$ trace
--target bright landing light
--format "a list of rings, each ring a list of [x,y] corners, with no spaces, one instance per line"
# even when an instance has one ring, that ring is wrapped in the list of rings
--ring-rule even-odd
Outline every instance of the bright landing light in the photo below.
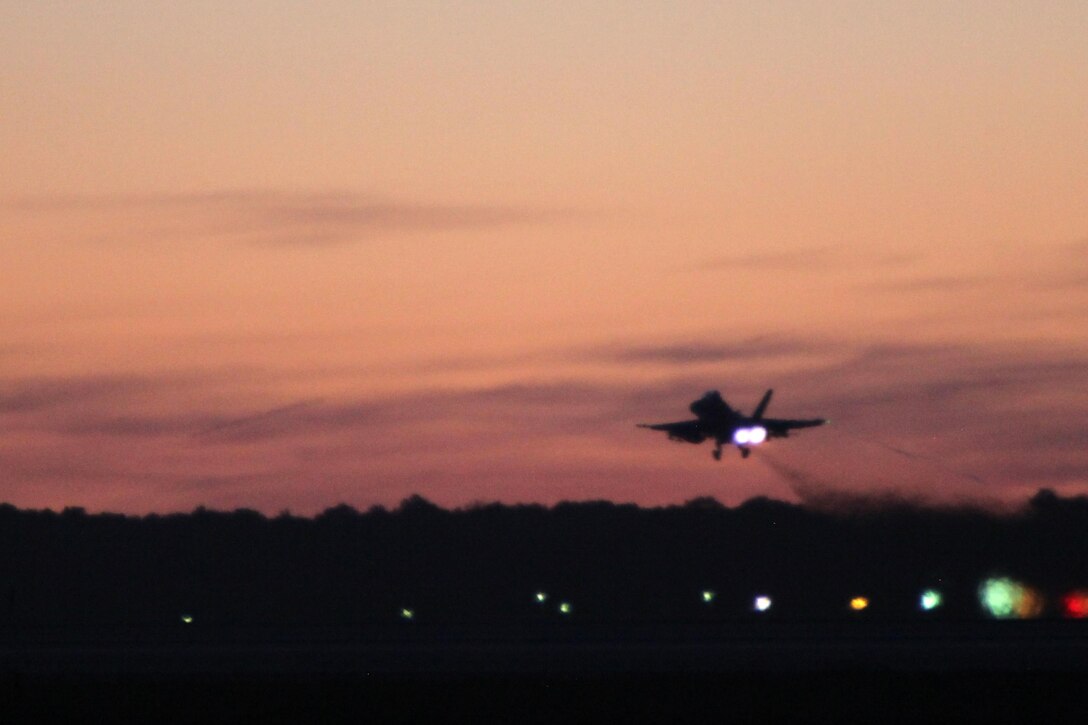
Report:
[[[771,607],[772,603],[771,597],[765,596],[757,596],[754,601],[754,608],[756,611],[763,612],[767,611]]]
[[[765,441],[767,437],[767,430],[761,426],[755,426],[748,428],[739,428],[734,431],[733,437],[733,441],[737,446],[750,445],[757,445]]]
[[[942,603],[942,595],[937,590],[929,589],[923,592],[920,597],[920,606],[922,610],[929,611],[939,607]]]
[[[850,605],[851,609],[855,611],[859,611],[863,610],[867,608],[869,604],[869,600],[865,597],[858,596],[860,597],[855,597],[850,601]]]
[[[715,592],[708,590],[704,590],[702,593],[702,600],[706,603],[712,603],[715,597]]]

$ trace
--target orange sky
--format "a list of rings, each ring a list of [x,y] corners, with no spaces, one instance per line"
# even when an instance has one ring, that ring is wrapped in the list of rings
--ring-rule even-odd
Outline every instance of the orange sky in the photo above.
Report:
[[[238,506],[310,513],[343,501],[361,507],[418,493],[444,504],[598,498],[658,504],[709,494],[731,503],[759,494],[795,499],[839,491],[894,491],[940,499],[1009,500],[1047,485],[1063,492],[1088,492],[1088,44],[1088,8],[1081,2],[1021,3],[546,3],[501,8],[489,3],[194,2],[171,8],[131,1],[80,4],[0,3],[0,290],[0,499],[25,506],[140,512]],[[689,401],[712,387],[746,411],[773,385],[772,415],[832,417],[834,425],[716,464],[704,448],[670,443],[632,424],[683,418]]]

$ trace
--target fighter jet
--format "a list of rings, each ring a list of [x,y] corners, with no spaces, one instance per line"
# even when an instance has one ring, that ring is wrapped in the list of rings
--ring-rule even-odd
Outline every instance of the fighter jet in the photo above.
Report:
[[[715,441],[714,460],[721,460],[723,443],[737,445],[743,459],[748,457],[752,448],[771,438],[788,437],[790,430],[819,426],[828,423],[826,419],[793,420],[764,418],[763,416],[774,391],[768,389],[750,417],[730,407],[722,398],[718,390],[708,392],[690,405],[691,412],[696,416],[695,420],[656,424],[638,424],[639,427],[666,432],[671,440],[698,444],[710,438]]]

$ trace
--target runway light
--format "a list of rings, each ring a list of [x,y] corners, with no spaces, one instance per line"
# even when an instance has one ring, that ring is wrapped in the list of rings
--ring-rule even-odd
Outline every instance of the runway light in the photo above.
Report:
[[[572,610],[571,603],[563,601],[558,605],[558,610],[561,614],[566,615],[570,614]]]
[[[739,428],[733,432],[733,442],[738,445],[747,445],[751,440],[751,431],[747,428]]]
[[[869,601],[866,597],[858,596],[851,599],[850,604],[851,609],[855,611],[861,611],[865,609],[869,606]]]
[[[400,611],[400,615],[402,619],[408,620],[412,620],[415,615],[414,610],[407,608],[402,608]]]
[[[1023,595],[1017,606],[1017,616],[1023,619],[1029,619],[1038,617],[1042,614],[1045,607],[1045,601],[1042,595],[1036,590],[1030,587],[1024,586]]]
[[[188,614],[183,614],[180,618],[182,622],[186,624],[190,624],[194,621],[192,616]]]
[[[1062,599],[1063,610],[1066,617],[1078,619],[1088,617],[1088,590],[1077,590],[1069,593]]]
[[[998,579],[989,579],[983,582],[979,590],[980,603],[993,618],[1006,618],[1013,617],[1015,613],[1015,605],[1020,596],[1021,589],[1018,584],[1009,579],[1002,578]]]
[[[539,603],[543,603],[547,600],[548,596],[544,591],[540,591],[535,594],[535,600]]]
[[[704,590],[701,595],[703,602],[708,603],[712,603],[716,596],[715,592],[711,590]]]
[[[771,608],[772,602],[771,598],[767,596],[757,596],[754,601],[754,609],[759,612],[764,612]]]
[[[920,595],[920,608],[925,611],[930,611],[942,605],[942,596],[939,591],[932,589],[927,589]]]
[[[1042,612],[1045,604],[1041,595],[1035,589],[1009,578],[988,578],[979,586],[979,597],[981,606],[991,616],[998,619],[1017,618],[1025,619],[1039,616]]]

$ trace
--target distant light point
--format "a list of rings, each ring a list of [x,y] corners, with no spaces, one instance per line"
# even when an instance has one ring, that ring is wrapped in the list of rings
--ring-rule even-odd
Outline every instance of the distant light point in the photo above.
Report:
[[[702,601],[705,603],[712,603],[716,596],[715,592],[711,590],[705,590],[701,593]]]
[[[402,619],[408,620],[412,620],[415,615],[414,610],[407,608],[402,608],[400,611],[400,615]]]
[[[180,618],[183,623],[187,624],[191,624],[194,620],[192,616],[188,614],[182,614]]]
[[[561,614],[566,615],[570,614],[572,610],[572,607],[570,603],[566,601],[559,603],[558,610]]]
[[[762,595],[756,597],[754,601],[754,609],[759,612],[764,612],[770,609],[772,605],[772,599],[768,596]]]
[[[548,597],[547,593],[541,591],[535,592],[535,600],[539,603],[544,603]]]
[[[941,606],[943,597],[940,592],[934,589],[927,589],[920,595],[920,608],[925,611],[930,611]]]
[[[979,587],[979,598],[982,608],[991,616],[998,619],[1018,618],[1024,619],[1037,617],[1043,612],[1044,601],[1041,595],[1031,587],[1009,578],[1002,577],[986,579]]]
[[[865,609],[869,606],[869,601],[866,597],[858,596],[851,599],[850,604],[851,609],[855,611],[861,611]]]
[[[1088,617],[1088,590],[1078,590],[1068,593],[1063,599],[1063,609],[1066,617],[1079,619]]]

